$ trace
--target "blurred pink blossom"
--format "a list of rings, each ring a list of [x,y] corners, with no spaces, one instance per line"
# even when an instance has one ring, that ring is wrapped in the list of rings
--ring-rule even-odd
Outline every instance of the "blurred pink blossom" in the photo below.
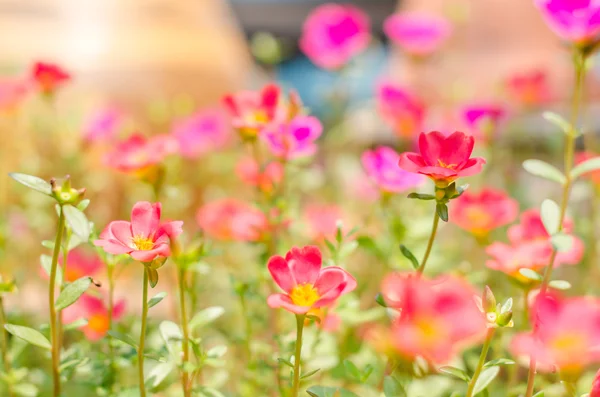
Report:
[[[387,36],[409,54],[419,56],[423,56],[428,55],[436,51],[449,37],[452,31],[452,27],[446,19],[437,15],[418,12],[408,12],[406,13],[398,13],[391,16],[384,22],[384,30]]]
[[[8,77],[4,77],[0,79],[0,112],[6,111],[10,111],[18,107],[25,98],[31,87],[25,79],[14,77],[6,78]]]
[[[552,96],[550,86],[548,80],[547,75],[544,71],[537,69],[516,73],[509,77],[506,84],[507,89],[510,99],[525,107],[533,107],[546,104],[552,100]]]
[[[207,153],[225,146],[229,141],[231,137],[229,133],[230,132],[225,115],[219,109],[206,109],[198,112],[184,119],[178,121],[173,125],[171,133],[175,138],[179,147],[179,152],[183,157],[192,158],[197,158]]]
[[[363,167],[371,180],[382,192],[395,193],[405,191],[416,187],[425,181],[425,177],[421,175],[406,171],[402,169],[398,166],[400,156],[393,148],[382,146],[373,150],[369,150],[363,153],[361,158]]]
[[[383,81],[377,87],[376,91],[377,107],[379,112],[382,117],[394,130],[394,131],[400,138],[413,139],[422,129],[426,111],[424,103],[413,93],[407,89],[390,81]]]
[[[59,258],[59,262],[63,268],[64,272],[64,277],[66,281],[71,282],[85,276],[89,276],[94,277],[104,266],[100,258],[97,254],[90,254],[79,248],[69,251],[67,258],[67,264],[65,267],[61,256]]]
[[[115,144],[111,151],[107,153],[104,159],[104,163],[108,166],[122,172],[138,173],[143,172],[150,167],[160,164],[168,155],[176,152],[178,148],[177,143],[173,137],[167,134],[159,135],[147,138],[139,134],[134,134],[128,138]]]
[[[258,187],[262,192],[271,193],[277,185],[281,182],[284,176],[284,169],[282,164],[277,161],[271,161],[261,169],[254,159],[250,157],[240,159],[236,166],[236,173],[241,180],[248,185]]]
[[[37,62],[32,66],[31,76],[32,80],[37,86],[41,93],[45,95],[51,95],[55,93],[57,89],[64,85],[67,82],[71,80],[71,75],[59,65],[51,63],[41,62]]]
[[[259,91],[243,91],[226,95],[223,99],[223,103],[231,118],[232,125],[244,139],[255,139],[265,126],[275,120],[283,119],[286,117],[282,113],[282,108],[280,105],[281,89],[275,84],[267,84]]]
[[[462,116],[464,121],[467,125],[470,133],[480,140],[488,140],[494,138],[494,134],[497,130],[500,124],[507,117],[507,111],[505,107],[497,103],[491,103],[482,102],[465,105],[462,110]]]
[[[116,137],[121,127],[124,120],[124,115],[121,110],[115,107],[107,107],[96,110],[85,123],[83,130],[83,137],[87,142],[110,141]]]
[[[322,241],[326,239],[332,239],[336,236],[338,222],[343,220],[343,215],[341,210],[337,205],[323,204],[317,204],[313,203],[306,206],[304,210],[304,219],[307,225],[307,231],[311,238],[317,241]]]
[[[82,318],[88,320],[87,324],[81,327],[81,329],[88,340],[93,341],[97,341],[104,337],[109,330],[109,320],[108,309],[105,304],[103,299],[86,293],[81,296],[74,304],[66,308],[63,312],[64,317],[63,319],[66,325]],[[112,320],[117,321],[123,316],[125,309],[125,300],[118,300],[113,309]]]
[[[196,219],[200,227],[207,236],[216,240],[233,241],[257,241],[261,240],[269,229],[269,223],[267,218],[263,212],[247,203],[233,198],[227,198],[214,201],[203,205],[197,212]]]
[[[591,44],[600,38],[600,3],[596,0],[535,0],[535,4],[540,10],[545,20],[550,27],[557,35],[563,39],[578,45],[586,45]]]
[[[317,118],[312,116],[299,115],[287,123],[273,123],[266,127],[261,134],[261,137],[272,153],[277,157],[288,160],[300,157],[313,155],[317,150],[317,146],[315,142],[321,135],[323,128],[321,123]]]

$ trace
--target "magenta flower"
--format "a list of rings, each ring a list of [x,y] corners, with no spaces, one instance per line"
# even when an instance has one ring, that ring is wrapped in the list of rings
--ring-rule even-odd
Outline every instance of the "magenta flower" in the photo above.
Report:
[[[373,182],[381,191],[393,193],[401,192],[416,187],[424,181],[424,176],[406,171],[400,168],[398,164],[400,156],[396,151],[389,147],[382,146],[376,149],[364,152],[361,159],[364,168],[369,177]]]
[[[398,13],[391,16],[384,22],[384,31],[389,38],[409,54],[419,56],[426,56],[436,51],[451,34],[452,28],[449,22],[440,16],[423,13],[412,12],[410,13]]]
[[[399,166],[407,171],[425,175],[432,179],[438,186],[446,186],[460,177],[475,175],[481,171],[485,159],[477,157],[471,158],[474,145],[474,137],[458,131],[446,137],[440,132],[434,131],[429,133],[421,133],[419,137],[419,147],[420,153],[405,152],[400,155]]]
[[[210,109],[198,112],[174,124],[171,132],[178,144],[179,152],[183,157],[190,158],[197,158],[216,149],[222,148],[230,141],[230,129],[227,124],[227,120],[222,112],[216,109]]]
[[[296,314],[306,314],[309,310],[332,305],[340,296],[355,289],[357,285],[356,281],[348,272],[337,266],[322,267],[322,259],[320,250],[314,246],[307,246],[303,248],[293,248],[287,253],[285,258],[277,255],[270,258],[267,265],[272,278],[285,293],[272,294],[268,297],[267,304],[273,308],[282,308]]]
[[[305,156],[309,156],[315,153],[317,149],[315,142],[317,138],[321,135],[323,128],[320,122],[316,117],[310,116],[298,115],[288,123],[274,123],[265,128],[262,133],[261,137],[275,156],[284,159],[291,159]]]
[[[475,136],[481,139],[493,138],[493,134],[497,129],[498,126],[506,117],[507,112],[504,106],[494,103],[473,103],[464,107],[462,111],[462,117],[470,129],[470,132]]]
[[[367,47],[370,40],[370,23],[367,15],[361,10],[355,6],[329,3],[320,6],[314,9],[305,21],[299,44],[301,49],[312,62],[323,69],[336,69],[341,67]]]
[[[423,101],[407,89],[389,81],[385,81],[378,85],[376,95],[378,111],[382,117],[394,130],[399,137],[411,139],[421,131],[426,113],[426,109]]]
[[[94,244],[101,247],[108,253],[116,255],[129,254],[133,259],[143,262],[151,262],[158,257],[170,257],[170,240],[175,238],[182,233],[183,221],[176,221],[160,224],[161,208],[161,203],[137,202],[132,209],[131,222],[119,220],[108,224]]]
[[[159,164],[170,154],[174,153],[177,149],[177,143],[172,136],[164,134],[147,138],[139,134],[134,134],[125,140],[115,144],[112,150],[104,157],[104,163],[108,166],[122,172],[131,173],[142,175],[150,168]]]
[[[30,88],[30,84],[25,80],[21,78],[4,78],[0,78],[0,112],[9,111],[17,107],[25,98]]]
[[[87,142],[110,141],[118,134],[119,129],[122,125],[124,120],[124,115],[119,109],[112,107],[108,107],[97,110],[90,116],[83,128],[83,137]]]
[[[244,139],[255,139],[265,126],[275,120],[283,117],[279,104],[281,96],[281,90],[276,84],[268,84],[259,91],[243,91],[233,94],[226,95],[223,99],[223,103],[232,120],[232,125]]]
[[[600,37],[600,3],[596,0],[536,0],[535,4],[541,11],[544,18],[549,26],[557,35],[563,39],[578,45],[586,45],[594,42]]]
[[[83,318],[87,320],[87,324],[81,327],[86,338],[91,341],[96,341],[104,337],[109,330],[109,312],[102,298],[87,294],[83,294],[75,303],[64,310],[64,322],[68,324]],[[125,308],[125,300],[119,300],[114,306],[112,314],[113,321],[119,320],[123,316]]]

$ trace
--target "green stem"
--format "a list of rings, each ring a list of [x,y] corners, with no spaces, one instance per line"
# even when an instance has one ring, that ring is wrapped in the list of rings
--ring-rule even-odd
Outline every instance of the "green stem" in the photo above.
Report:
[[[297,328],[297,334],[295,350],[294,361],[294,371],[293,376],[292,397],[298,397],[299,393],[300,377],[301,353],[302,347],[302,341],[305,315],[296,314]]]
[[[0,339],[1,343],[2,355],[2,359],[4,367],[5,374],[8,375],[11,371],[11,364],[9,360],[8,353],[8,341],[7,332],[3,326],[7,323],[4,308],[4,304],[2,295],[0,293],[0,324],[2,335]],[[11,397],[14,395],[12,389],[12,384],[7,382],[7,387],[8,395]]]
[[[178,273],[179,283],[179,298],[182,332],[183,330],[182,348],[183,356],[182,361],[183,365],[182,378],[182,384],[184,395],[186,397],[191,397],[191,384],[186,366],[189,360],[189,334],[188,319],[186,309],[185,289],[186,281],[186,270],[180,267]]]
[[[50,325],[50,331],[52,350],[51,348],[52,362],[53,390],[53,397],[59,397],[61,388],[59,368],[60,362],[60,347],[58,330],[57,325],[57,315],[55,307],[55,295],[56,277],[58,261],[58,257],[60,252],[63,232],[65,227],[65,220],[63,210],[61,206],[60,211],[59,218],[51,265],[49,285],[49,303]]]
[[[566,392],[569,397],[577,397],[577,390],[576,385],[572,382],[566,381],[564,381],[562,382]]]
[[[147,302],[148,294],[148,271],[144,266],[143,289],[143,302],[142,309],[141,328],[139,345],[138,352],[138,369],[139,383],[140,397],[145,397],[146,395],[144,380],[144,349],[146,329],[148,306]]]
[[[431,252],[437,231],[439,222],[439,217],[436,210],[434,214],[432,229],[424,256],[420,265],[417,270],[417,274],[420,275],[423,273],[428,259]]]
[[[251,359],[251,349],[250,344],[252,336],[251,316],[248,310],[246,298],[246,291],[244,290],[239,292],[240,305],[242,310],[242,314],[245,319],[244,328],[245,326],[244,339],[244,346],[248,361]]]
[[[575,83],[571,113],[571,129],[566,137],[564,157],[564,174],[566,179],[564,183],[560,208],[559,227],[559,231],[562,231],[565,216],[573,180],[570,174],[573,166],[576,134],[580,108],[585,70],[586,57],[584,53],[578,50],[575,56]],[[551,278],[555,260],[557,255],[557,251],[553,250],[548,264],[545,270],[540,289],[540,295],[545,295]],[[536,359],[532,356],[530,359],[527,388],[525,396],[529,397],[533,396],[536,370]],[[537,321],[534,325],[534,333],[538,325]]]
[[[108,329],[111,330],[113,329],[113,322],[114,300],[114,263],[110,262],[112,263],[107,263],[108,292]],[[116,370],[114,360],[114,354],[113,339],[111,335],[107,335],[107,339],[109,352],[109,367],[111,371],[111,392],[112,390],[112,386],[114,382],[114,377]]]
[[[62,273],[61,288],[61,293],[64,288],[65,284],[65,279],[67,268],[68,247],[71,235],[69,228],[65,231],[63,253]],[[60,350],[62,346],[63,336],[63,313],[61,310],[58,314],[58,325],[57,323],[58,331],[58,350]]]
[[[480,375],[486,360],[486,359],[490,346],[495,330],[495,328],[489,328],[487,332],[486,337],[477,366],[473,375],[468,385],[466,397],[472,397],[476,383]]]

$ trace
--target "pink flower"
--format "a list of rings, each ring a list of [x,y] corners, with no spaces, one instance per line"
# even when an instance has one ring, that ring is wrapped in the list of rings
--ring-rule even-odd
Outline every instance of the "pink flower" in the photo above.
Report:
[[[343,219],[342,210],[337,205],[315,204],[307,205],[304,211],[304,219],[307,224],[308,234],[316,241],[323,241],[334,237],[337,231],[337,223]]]
[[[600,369],[596,374],[592,384],[592,388],[588,397],[600,397]]]
[[[58,88],[71,79],[71,75],[59,66],[55,64],[41,62],[37,62],[33,65],[32,78],[37,85],[42,94],[47,95],[53,95]]]
[[[320,122],[316,117],[310,116],[298,115],[288,123],[274,123],[266,127],[261,133],[261,137],[265,142],[272,153],[277,157],[288,160],[300,157],[313,155],[317,149],[315,142],[322,132],[323,128]]]
[[[552,97],[546,73],[541,70],[531,70],[519,74],[515,74],[509,78],[506,84],[508,93],[511,99],[516,101],[523,106],[528,107],[532,107],[542,105],[548,103],[552,98]]]
[[[541,220],[539,210],[531,209],[522,213],[519,224],[511,226],[508,231],[509,244],[496,242],[487,247],[486,252],[493,258],[485,263],[487,267],[501,271],[521,281],[528,281],[518,271],[522,268],[538,270],[548,265],[553,250],[549,239],[549,235],[545,229]],[[573,265],[579,263],[583,256],[584,247],[581,239],[573,237],[573,246],[569,252],[558,252],[554,264],[555,268],[562,265]],[[563,232],[570,234],[573,228],[573,224],[569,219],[565,219],[563,226]]]
[[[225,118],[221,111],[213,109],[198,112],[174,124],[171,132],[178,144],[179,148],[179,152],[183,157],[192,158],[197,158],[205,154],[225,146],[230,141],[229,129]]]
[[[451,214],[450,219],[460,227],[465,230],[480,238],[484,237],[491,231],[495,229],[511,223],[515,221],[519,212],[519,205],[517,201],[511,198],[503,191],[491,188],[484,188],[480,192],[476,193],[469,190],[465,191],[460,197],[455,200],[453,206],[450,207]]]
[[[563,298],[554,294],[538,295],[531,313],[531,322],[537,321],[537,325],[533,332],[517,334],[513,339],[510,346],[511,353],[517,356],[535,357],[540,371],[560,371],[563,375],[578,374],[590,364],[600,362],[600,301],[594,298],[579,297],[571,298]]]
[[[117,134],[124,120],[124,115],[119,109],[112,107],[107,107],[98,110],[90,116],[83,128],[83,136],[85,140],[89,142],[108,141],[112,140]]]
[[[410,13],[398,13],[391,16],[384,22],[384,31],[388,37],[405,51],[412,55],[421,56],[425,56],[434,52],[448,39],[451,34],[452,28],[449,22],[440,16],[423,13],[412,12]]]
[[[400,155],[399,166],[407,171],[425,175],[432,179],[438,186],[445,187],[459,177],[475,175],[480,172],[486,159],[481,158],[470,158],[474,145],[474,138],[462,132],[457,131],[447,137],[438,131],[428,133],[421,133],[418,141],[420,153],[405,152]]]
[[[491,103],[479,103],[467,105],[463,108],[462,113],[463,119],[471,130],[472,135],[482,139],[493,139],[493,134],[497,129],[498,125],[506,118],[506,109],[502,105]]]
[[[284,174],[284,169],[281,163],[274,161],[269,162],[262,170],[253,158],[248,157],[239,161],[236,167],[236,173],[241,180],[248,185],[257,187],[262,191],[266,193],[271,193],[278,184],[283,180]]]
[[[25,99],[30,87],[26,80],[19,78],[0,78],[0,112],[13,110]]]
[[[111,152],[107,153],[104,159],[106,165],[119,171],[129,173],[142,173],[148,169],[161,163],[170,154],[174,153],[177,149],[177,143],[170,135],[158,135],[151,138],[147,138],[138,134],[134,134],[125,140],[116,144]]]
[[[441,363],[449,361],[457,351],[482,339],[486,329],[486,322],[474,299],[476,293],[470,285],[459,279],[450,277],[434,280],[429,280],[409,274],[392,274],[383,279],[382,294],[387,305],[400,311],[399,317],[392,324],[391,337],[394,345],[401,354],[411,358],[421,356],[430,361]]]
[[[370,24],[368,15],[355,6],[329,3],[315,8],[306,19],[299,44],[301,49],[312,62],[323,69],[336,69],[341,67],[368,47],[370,39]]]
[[[307,246],[301,249],[294,247],[287,253],[285,258],[278,256],[271,257],[268,262],[268,269],[273,279],[284,292],[270,295],[266,301],[271,308],[283,308],[295,314],[306,314],[311,309],[331,306],[342,295],[350,292],[356,288],[356,281],[350,274],[340,267],[332,266],[321,268],[322,264],[321,252],[314,246]]]
[[[88,254],[81,249],[74,249],[67,254],[67,266],[63,265],[62,257],[59,257],[59,262],[62,266],[64,270],[64,277],[66,281],[71,282],[85,276],[95,276],[103,267],[103,263],[99,257],[95,254]]]
[[[230,198],[210,202],[206,204],[199,209],[196,218],[199,225],[206,235],[216,240],[235,241],[258,241],[262,239],[269,228],[269,223],[267,218],[263,212],[256,208],[244,202]]]
[[[120,220],[109,223],[94,244],[101,247],[108,253],[116,255],[129,254],[133,259],[143,262],[151,262],[158,257],[169,257],[171,253],[170,248],[170,241],[182,233],[183,221],[174,221],[160,224],[161,208],[161,203],[137,202],[132,209],[130,222]]]
[[[579,164],[590,159],[599,157],[599,155],[589,152],[578,152],[575,156],[575,160],[576,164]],[[585,173],[581,176],[591,180],[595,184],[600,185],[600,170],[596,170]]]
[[[405,191],[421,184],[424,180],[423,176],[409,172],[399,168],[398,164],[400,156],[396,151],[389,147],[382,146],[375,149],[364,152],[361,158],[363,167],[371,180],[383,192],[395,193]]]
[[[544,18],[550,27],[557,35],[563,39],[578,45],[587,45],[595,42],[600,34],[600,3],[595,0],[536,0],[535,3],[542,13]]]
[[[88,323],[80,328],[88,340],[93,341],[97,341],[104,337],[109,330],[109,320],[108,309],[105,305],[103,299],[87,294],[83,294],[76,303],[68,307],[63,311],[64,315],[64,322],[68,324],[82,318],[87,319]],[[113,321],[117,321],[123,316],[125,307],[125,300],[120,300],[114,305],[112,316]]]
[[[275,120],[282,118],[281,107],[279,104],[281,95],[279,86],[272,84],[267,84],[260,92],[248,91],[244,91],[233,94],[227,95],[222,99],[225,107],[232,119],[232,125],[240,134],[245,139],[255,139],[265,126]]]
[[[378,111],[382,117],[394,130],[397,135],[402,138],[412,139],[421,130],[425,117],[426,110],[423,101],[407,89],[389,81],[384,81],[378,85],[376,95]]]

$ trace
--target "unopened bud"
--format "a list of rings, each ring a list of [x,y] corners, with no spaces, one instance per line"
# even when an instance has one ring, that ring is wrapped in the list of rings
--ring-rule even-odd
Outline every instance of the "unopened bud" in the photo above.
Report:
[[[512,326],[512,315],[513,317],[512,309],[508,311],[503,313],[498,316],[496,320],[496,324],[501,327]]]
[[[489,287],[490,286],[486,286],[484,290],[482,298],[482,302],[483,308],[485,312],[495,312],[496,310],[496,300],[494,295],[492,291]]]

